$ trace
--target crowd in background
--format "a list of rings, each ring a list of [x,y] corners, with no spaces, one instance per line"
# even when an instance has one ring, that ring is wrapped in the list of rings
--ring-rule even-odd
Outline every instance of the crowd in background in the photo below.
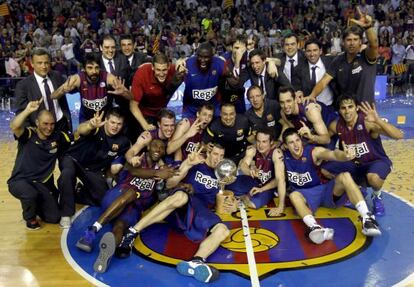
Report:
[[[81,1],[57,0],[7,0],[9,15],[0,17],[0,57],[3,61],[0,65],[0,76],[23,77],[31,73],[30,53],[32,49],[40,47],[47,48],[52,57],[52,68],[66,75],[79,71],[83,56],[86,52],[99,51],[99,39],[109,33],[118,41],[121,34],[132,34],[137,44],[137,49],[151,56],[158,51],[164,52],[172,59],[190,56],[202,42],[207,40],[214,44],[216,53],[220,55],[225,53],[236,35],[245,34],[254,41],[257,47],[265,51],[267,56],[273,56],[282,52],[281,42],[283,35],[293,32],[299,35],[299,47],[302,48],[306,40],[311,37],[320,39],[325,54],[336,54],[342,52],[341,33],[345,28],[349,19],[355,17],[355,7],[359,6],[360,10],[373,16],[379,40],[378,74],[390,73],[389,65],[401,63],[414,63],[414,1],[345,0],[275,1],[268,0],[258,1],[249,0],[221,1],[194,0],[172,1],[93,0]]]

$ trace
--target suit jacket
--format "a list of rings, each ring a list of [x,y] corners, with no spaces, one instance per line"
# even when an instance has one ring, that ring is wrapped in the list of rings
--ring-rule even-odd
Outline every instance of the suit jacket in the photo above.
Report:
[[[34,75],[33,74],[18,82],[16,86],[15,91],[16,114],[18,114],[24,110],[30,101],[38,100],[42,98],[42,94],[39,86]],[[67,124],[70,131],[72,131],[72,122],[71,115],[66,97],[67,96],[63,96],[58,99],[58,102],[62,110],[63,114],[62,120],[67,121]],[[50,71],[48,75],[52,83],[54,90],[58,89],[65,81],[65,80],[58,72],[54,71]],[[26,121],[25,126],[35,126],[35,121],[37,117],[39,111],[46,109],[44,102],[43,101],[38,111],[31,114]]]
[[[130,67],[128,62],[125,56],[121,53],[116,53],[113,59],[113,63],[115,71],[115,76],[119,77],[126,80],[128,78],[128,74],[130,70]],[[100,61],[100,68],[105,71],[106,71],[105,67],[104,62],[101,54]]]
[[[278,67],[278,78],[272,78],[266,71],[264,79],[265,83],[266,98],[278,100],[278,91],[281,86],[291,86],[286,76],[285,76],[281,67]],[[241,71],[239,77],[239,88],[242,88],[244,84],[247,80],[250,80],[252,85],[259,85],[260,81],[259,77],[250,66]]]
[[[308,96],[312,91],[314,87],[314,86],[311,81],[308,62],[307,60],[305,65],[301,67],[301,69],[299,72],[301,82],[300,89],[304,94],[304,96]],[[326,70],[334,58],[335,57],[327,56],[321,56],[321,59],[324,65]],[[329,82],[329,86],[333,92],[334,96],[335,94],[336,89],[334,85],[334,81]]]
[[[128,89],[128,83],[127,83],[130,76],[130,71],[131,73],[130,67],[128,61],[125,56],[121,53],[116,53],[113,59],[113,63],[115,71],[114,75],[124,80],[125,80],[125,84]],[[121,108],[124,113],[128,113],[129,109],[129,101],[124,98],[121,96],[115,96],[114,99],[117,105]],[[101,54],[100,61],[100,69],[106,71],[104,63]]]
[[[135,73],[139,66],[144,63],[149,62],[150,62],[150,57],[145,54],[141,52],[134,52],[132,62],[130,66],[129,63],[128,58],[124,55],[123,55],[125,58],[129,67],[127,74],[127,78],[125,80],[125,84],[128,88],[129,87],[132,85],[132,80]]]
[[[301,72],[303,68],[303,67],[307,65],[307,60],[303,52],[298,50],[298,64],[294,67],[292,75],[291,84],[295,91],[300,90],[301,86],[301,81],[300,76],[301,78]],[[280,65],[282,72],[283,72],[286,61],[287,56],[283,53],[280,58],[281,60],[281,67]],[[286,75],[285,76],[287,79]]]

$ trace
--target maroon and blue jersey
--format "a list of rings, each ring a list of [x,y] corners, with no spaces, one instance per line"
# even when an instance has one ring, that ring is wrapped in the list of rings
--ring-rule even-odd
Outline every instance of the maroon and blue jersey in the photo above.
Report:
[[[183,99],[183,117],[195,118],[197,110],[205,103],[212,103],[216,108],[216,114],[219,114],[221,99],[220,95],[218,91],[220,77],[222,77],[226,70],[226,65],[224,60],[216,56],[212,56],[211,64],[209,70],[203,73],[199,68],[197,62],[197,56],[193,56],[186,61],[186,65],[188,72],[185,78],[185,87]]]
[[[340,143],[344,143],[350,147],[348,148],[355,148],[356,156],[354,161],[362,163],[367,163],[375,160],[382,159],[390,160],[386,154],[382,145],[381,137],[376,138],[372,138],[367,129],[365,125],[365,117],[363,113],[359,112],[357,121],[353,128],[350,130],[347,126],[345,122],[342,117],[337,121],[336,131],[340,140]]]
[[[322,176],[320,171],[320,167],[315,165],[313,161],[312,154],[315,145],[305,145],[302,156],[298,159],[294,158],[288,150],[284,152],[284,160],[287,177],[290,187],[294,190],[307,188],[311,188],[325,183],[326,181]]]
[[[133,189],[137,194],[137,199],[146,199],[151,198],[155,195],[154,193],[156,182],[155,178],[140,178],[133,175],[129,172],[125,175],[121,184],[121,190]],[[140,168],[159,169],[159,165],[157,163],[149,164],[147,158],[147,154],[145,154],[142,160]]]
[[[203,136],[203,132],[199,133],[198,133],[192,137],[186,140],[182,146],[181,147],[182,155],[182,159],[185,160],[189,154],[196,151],[198,145],[202,143]],[[195,119],[188,119],[190,123],[190,126],[194,123]]]
[[[215,205],[216,199],[216,194],[218,193],[219,189],[218,181],[214,173],[214,169],[210,167],[207,164],[203,163],[194,166],[190,169],[184,181],[184,182],[192,185],[194,189],[194,196],[200,199],[207,206],[211,206]]]
[[[269,151],[269,153],[265,156],[264,157],[261,153],[257,152],[254,158],[255,165],[259,170],[259,180],[261,183],[261,185],[264,185],[271,180],[275,178],[274,169],[274,163],[272,157],[274,150],[274,148]]]
[[[82,71],[79,73],[80,81],[80,88],[79,86],[81,104],[79,117],[79,121],[83,122],[92,118],[96,112],[103,110],[105,111],[112,106],[112,96],[107,93],[107,80],[108,72],[100,70],[98,82],[94,83],[90,82],[87,78],[86,72]]]

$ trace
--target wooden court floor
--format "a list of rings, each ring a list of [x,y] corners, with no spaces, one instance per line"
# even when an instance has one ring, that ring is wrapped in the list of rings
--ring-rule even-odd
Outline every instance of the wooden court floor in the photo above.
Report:
[[[58,225],[43,224],[41,229],[37,231],[28,231],[22,218],[20,203],[9,194],[6,183],[14,163],[16,148],[15,142],[2,140],[0,144],[0,226],[0,287],[47,286],[71,286],[93,286],[74,271],[66,262],[62,254],[60,243],[61,230]],[[397,195],[414,204],[414,139],[396,141],[384,141],[384,145],[387,152],[394,164],[394,170],[388,178],[384,188],[388,191]],[[404,286],[414,286],[413,282]],[[393,210],[387,210],[388,214]]]

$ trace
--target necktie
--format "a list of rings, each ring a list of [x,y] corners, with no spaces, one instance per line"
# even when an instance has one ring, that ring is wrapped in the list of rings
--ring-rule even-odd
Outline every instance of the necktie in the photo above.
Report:
[[[110,73],[114,75],[115,70],[111,60],[108,61]]]
[[[293,75],[294,65],[295,60],[291,58],[290,57],[289,61],[291,65],[290,66],[290,82],[292,82]]]
[[[49,86],[47,82],[47,79],[44,79],[43,81],[46,97],[47,102],[48,106],[48,109],[52,114],[55,120],[56,120],[56,114],[54,105],[53,101],[51,97],[51,92]]]
[[[310,68],[312,69],[311,80],[312,86],[315,86],[316,84],[316,68],[318,68],[318,66],[314,66]]]

